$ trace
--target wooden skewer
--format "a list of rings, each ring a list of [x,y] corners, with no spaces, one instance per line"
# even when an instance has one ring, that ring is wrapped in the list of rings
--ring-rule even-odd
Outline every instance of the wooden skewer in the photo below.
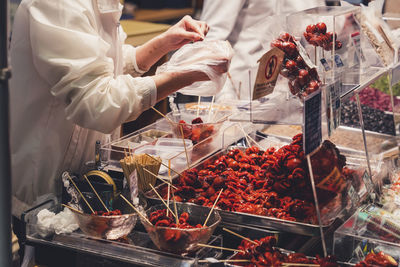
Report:
[[[232,234],[243,239],[256,245],[258,245],[258,243],[248,238],[243,236],[228,229],[227,228],[223,228],[223,230]]]
[[[241,262],[245,263],[246,262],[251,262],[250,260],[244,259],[227,259],[225,260],[218,260],[218,262],[222,263],[226,262],[227,263],[231,262],[235,263],[233,262],[239,262],[237,263]],[[208,262],[212,263],[211,261],[207,260],[200,260],[197,262],[202,263],[208,263]]]
[[[81,214],[83,214],[83,212],[70,206],[63,204],[61,205],[68,208],[69,208],[69,209],[77,212]]]
[[[170,187],[171,189],[170,184],[168,184],[167,191],[167,206],[169,206],[170,202]],[[169,210],[167,210],[166,214],[167,218],[169,214]]]
[[[248,138],[253,142],[262,150],[264,150],[262,146],[257,142],[249,135],[245,132],[241,124],[239,123],[240,128],[244,135],[245,135],[246,139]],[[248,140],[249,145],[251,145],[249,141]]]
[[[177,190],[178,188],[173,185],[169,182],[168,182],[163,178],[158,176],[147,169],[145,168],[143,168],[143,170],[155,177],[160,180],[164,183],[173,188]]]
[[[214,246],[206,244],[202,244],[200,243],[198,244],[197,245],[197,246],[204,247],[213,248],[218,249],[231,251],[238,252],[243,252],[244,254],[244,251],[236,249],[226,248],[224,247]]]
[[[173,125],[175,125],[173,121],[166,116],[155,108],[153,107],[151,107],[153,110],[161,116],[165,118],[167,121]]]
[[[88,183],[95,194],[103,206],[106,210],[108,213],[109,211],[109,210],[98,194],[94,187],[93,187],[91,183],[85,174],[84,177]]]
[[[174,191],[172,191],[173,201],[174,210],[176,215],[177,215],[176,218],[176,224],[179,225],[179,221],[178,219],[179,215],[177,209],[176,201],[175,198]],[[169,160],[168,163],[168,176],[170,180],[171,185],[172,183],[172,179],[170,170],[171,160]]]
[[[88,202],[79,189],[73,180],[70,176],[71,175],[67,174],[68,179],[71,181],[74,186],[81,196],[82,198],[90,209],[93,214],[95,213],[95,212]]]
[[[215,206],[218,201],[220,196],[223,191],[223,189],[221,189],[215,201],[214,202],[214,203],[205,221],[203,225],[203,227],[206,227],[206,225],[212,212],[215,207]]]
[[[211,118],[211,113],[215,99],[215,96],[212,96],[212,98],[209,108],[208,114],[207,123],[209,123]]]
[[[159,194],[153,186],[154,185],[149,184],[152,189],[156,194],[158,197],[166,207],[171,213],[175,218],[179,220],[179,219],[175,213],[173,212],[172,211]]]
[[[199,117],[199,113],[201,101],[201,96],[199,96],[198,99],[197,109],[196,116]]]
[[[178,124],[180,125],[180,129],[183,142],[185,152],[187,163],[187,167],[190,168],[189,159],[188,155],[185,141],[184,137],[183,128],[182,124]]]
[[[153,159],[154,160],[158,162],[165,167],[168,168],[168,172],[170,173],[170,169],[171,170],[177,174],[180,175],[182,174],[173,169],[169,166],[170,164],[170,163],[169,161],[169,165],[167,165],[160,160],[156,158],[149,154],[145,154],[147,155]]]
[[[147,217],[140,212],[136,207],[121,194],[120,193],[121,198],[133,209],[134,209],[135,212],[139,214],[137,215],[140,215],[145,221],[151,225],[153,225],[147,218]]]
[[[295,263],[282,263],[282,266],[303,266],[314,267],[318,267],[321,265],[317,264],[311,264]]]

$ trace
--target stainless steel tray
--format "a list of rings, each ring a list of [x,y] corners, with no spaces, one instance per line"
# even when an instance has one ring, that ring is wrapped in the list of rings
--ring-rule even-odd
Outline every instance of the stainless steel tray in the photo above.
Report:
[[[44,237],[38,234],[38,227],[36,223],[36,216],[39,211],[46,208],[52,211],[58,211],[62,208],[53,201],[49,201],[40,206],[25,213],[23,217],[26,224],[26,243],[33,246],[38,245],[46,245],[91,254],[103,258],[107,258],[130,263],[140,266],[197,266],[198,264],[196,260],[209,257],[219,259],[223,254],[221,250],[208,248],[203,248],[191,255],[182,256],[161,251],[155,247],[147,233],[135,230],[130,233],[124,241],[114,241],[98,238],[90,238],[78,230],[70,234],[50,234]],[[218,236],[212,236],[208,244],[216,246],[222,246],[222,237]]]
[[[309,224],[310,223],[295,222],[276,218],[232,211],[218,210],[222,219],[222,223],[238,224],[246,226],[260,227],[261,228],[293,233],[303,235],[312,236],[316,236],[320,235],[320,230],[319,225]],[[191,167],[200,168],[224,154],[226,150],[219,150],[212,156]],[[151,204],[161,204],[161,202],[151,190],[144,194]],[[206,214],[211,208],[191,203],[179,202],[180,205],[187,205],[203,209]],[[333,221],[327,225],[323,225],[323,229],[325,230],[333,224]],[[155,188],[158,192],[164,185],[159,185]],[[173,179],[177,179],[176,175]]]

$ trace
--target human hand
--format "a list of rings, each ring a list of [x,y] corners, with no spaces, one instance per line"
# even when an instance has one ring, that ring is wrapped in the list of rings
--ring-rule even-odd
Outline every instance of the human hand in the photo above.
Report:
[[[182,18],[179,22],[171,27],[165,32],[161,36],[162,42],[164,47],[168,50],[167,52],[178,49],[184,45],[190,42],[202,41],[209,30],[209,26],[205,22],[194,20],[190,16],[186,15],[186,16]]]

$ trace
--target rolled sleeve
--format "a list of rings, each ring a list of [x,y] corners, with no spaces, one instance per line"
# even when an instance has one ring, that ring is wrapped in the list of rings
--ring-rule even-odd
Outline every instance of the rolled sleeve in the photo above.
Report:
[[[132,75],[134,77],[142,76],[147,70],[141,70],[138,65],[136,59],[136,48],[130,45],[125,44],[123,47],[124,67],[124,73]]]

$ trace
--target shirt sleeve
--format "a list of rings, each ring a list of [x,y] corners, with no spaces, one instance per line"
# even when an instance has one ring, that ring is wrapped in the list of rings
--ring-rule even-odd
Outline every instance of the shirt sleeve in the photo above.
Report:
[[[203,6],[201,17],[201,20],[206,21],[210,28],[209,32],[207,34],[207,40],[227,40],[234,27],[237,20],[239,14],[241,10],[245,4],[246,0],[205,0]]]
[[[98,33],[98,19],[90,8],[83,5],[91,5],[91,1],[52,1],[34,1],[29,8],[29,28],[33,61],[37,72],[49,85],[51,94],[55,96],[65,107],[66,118],[83,127],[106,133],[111,132],[123,122],[135,119],[145,110],[156,103],[156,89],[154,81],[151,77],[133,77],[129,74],[114,76],[114,60],[106,55],[111,46]],[[125,52],[129,53],[130,57],[124,66],[140,73],[136,63],[135,48],[123,46],[123,57],[127,58]]]

